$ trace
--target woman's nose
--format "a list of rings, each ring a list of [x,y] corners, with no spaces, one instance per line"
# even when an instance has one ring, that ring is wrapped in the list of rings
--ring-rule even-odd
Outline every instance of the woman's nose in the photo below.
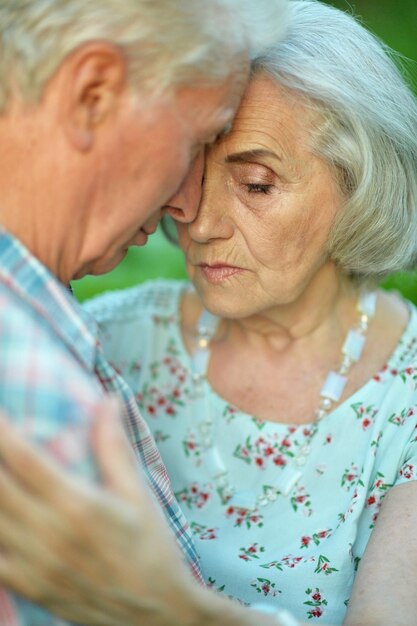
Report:
[[[165,212],[169,214],[174,220],[185,223],[189,223],[195,219],[201,198],[204,169],[204,150],[202,149],[194,159],[186,176],[182,184],[176,193],[167,203],[163,208]]]
[[[225,192],[223,179],[210,168],[208,168],[203,187],[203,192],[198,212],[194,221],[187,226],[189,236],[196,242],[203,243],[216,239],[228,239],[232,237],[234,232],[234,222],[230,209],[229,204],[232,200],[229,194]]]

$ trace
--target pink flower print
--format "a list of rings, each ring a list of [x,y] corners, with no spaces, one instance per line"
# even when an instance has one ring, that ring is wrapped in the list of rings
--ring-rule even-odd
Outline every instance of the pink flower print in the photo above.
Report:
[[[138,372],[141,370],[141,363],[137,361],[132,362],[129,369],[131,373]]]
[[[341,485],[345,491],[350,491],[351,488],[357,484],[359,476],[359,470],[358,466],[353,463],[352,462],[350,468],[346,468],[342,476],[341,481]]]
[[[313,541],[316,546],[320,545],[321,541],[331,536],[332,532],[331,528],[319,531],[315,533],[311,536],[301,536],[301,543],[300,548],[308,548],[311,541]]]
[[[413,465],[409,464],[406,464],[400,469],[399,474],[400,476],[406,478],[407,480],[411,480],[414,478],[415,474],[415,469]]]
[[[200,465],[201,461],[201,447],[197,440],[196,436],[194,432],[188,432],[187,437],[182,441],[183,449],[186,457],[190,458],[194,461],[195,465]]]
[[[176,415],[176,412],[173,406],[167,406],[165,410],[165,412],[166,414],[171,416]]]
[[[192,535],[198,537],[201,541],[213,540],[217,540],[218,536],[219,529],[217,528],[205,526],[196,522],[191,522],[190,527]]]
[[[233,421],[236,416],[237,410],[234,406],[230,405],[226,405],[226,406],[223,410],[223,418],[225,419],[226,423],[229,423]]]
[[[248,529],[255,525],[260,529],[263,525],[263,515],[262,515],[255,511],[239,507],[228,506],[225,511],[226,517],[234,518],[234,526],[239,527],[245,525]]]
[[[296,513],[300,508],[305,516],[309,516],[313,513],[311,506],[310,495],[306,491],[305,487],[299,485],[292,493],[290,500],[292,508]]]
[[[407,415],[408,409],[404,408],[401,412],[400,415],[394,413],[389,417],[388,422],[396,426],[403,426],[407,418]]]
[[[280,571],[283,571],[283,567],[280,561],[271,561],[273,562],[264,563],[259,566],[265,569],[269,569],[274,568]]]
[[[262,578],[258,578],[251,582],[251,586],[255,588],[257,592],[263,595],[264,597],[269,596],[274,597],[278,595],[281,591],[275,588],[277,584],[268,579]]]
[[[255,457],[255,464],[259,467],[263,469],[264,469],[265,465],[264,466],[264,461],[262,457]]]
[[[319,618],[324,614],[324,607],[327,606],[327,602],[319,588],[314,589],[309,588],[304,592],[309,596],[309,600],[308,600],[303,603],[311,608],[306,612],[308,619]]]
[[[241,547],[240,550],[239,558],[245,561],[249,561],[253,559],[260,559],[259,554],[264,552],[265,550],[264,546],[259,546],[259,543],[254,543],[247,548]]]
[[[209,483],[202,485],[196,482],[175,493],[176,499],[183,503],[190,509],[202,509],[208,502],[211,496],[212,490],[212,485]]]
[[[155,407],[153,405],[149,405],[148,404],[147,409],[148,414],[152,416],[155,415],[156,411]]]
[[[378,471],[374,482],[369,491],[366,504],[367,508],[374,510],[371,524],[369,528],[373,528],[379,513],[379,511],[382,501],[386,494],[389,489],[392,485],[384,482],[384,474]]]
[[[218,529],[216,528],[207,528],[206,531],[200,534],[200,539],[203,540],[212,540],[217,539],[217,533]]]
[[[291,569],[294,569],[302,560],[303,562],[303,557],[299,557],[287,556],[281,559],[282,564]]]
[[[358,420],[360,420],[361,424],[363,430],[367,430],[374,422],[374,418],[378,411],[378,409],[374,408],[374,405],[365,405],[360,402],[358,402],[351,405],[351,407],[354,411]]]
[[[156,430],[154,433],[154,438],[156,442],[157,443],[161,443],[169,439],[170,439],[170,435],[167,434],[160,430]]]
[[[256,417],[252,417],[251,419],[254,425],[260,430],[261,430],[265,427],[266,423],[265,421],[261,419]]]
[[[282,455],[277,455],[279,456],[275,456],[273,459],[274,464],[278,466],[284,466],[286,465],[286,461]]]
[[[331,567],[329,559],[325,556],[320,554],[317,565],[314,571],[317,574],[323,573],[327,576],[333,573],[338,571],[338,569]]]

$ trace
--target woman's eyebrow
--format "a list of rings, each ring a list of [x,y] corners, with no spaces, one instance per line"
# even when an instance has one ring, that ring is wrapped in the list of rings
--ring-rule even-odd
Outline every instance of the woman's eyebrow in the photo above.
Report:
[[[227,163],[235,163],[256,162],[260,158],[265,157],[274,158],[275,160],[282,161],[281,157],[274,152],[264,149],[255,149],[229,154],[224,161]]]

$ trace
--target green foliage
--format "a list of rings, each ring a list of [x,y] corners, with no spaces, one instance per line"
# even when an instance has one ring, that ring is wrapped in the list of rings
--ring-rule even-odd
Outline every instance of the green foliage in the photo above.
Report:
[[[186,277],[184,261],[181,251],[166,240],[162,232],[159,230],[151,236],[146,246],[141,248],[131,248],[123,262],[113,272],[100,276],[88,276],[72,283],[74,291],[79,300],[82,301],[104,291],[125,288],[156,278],[182,278]]]

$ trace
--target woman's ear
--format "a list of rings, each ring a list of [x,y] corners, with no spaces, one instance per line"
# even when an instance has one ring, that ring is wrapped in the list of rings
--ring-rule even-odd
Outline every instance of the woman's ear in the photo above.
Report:
[[[60,116],[68,139],[78,151],[88,151],[93,146],[96,134],[100,128],[116,110],[122,96],[125,92],[127,87],[126,80],[127,69],[126,60],[119,48],[105,42],[94,42],[83,45],[65,59],[58,72],[61,98],[58,104],[60,108]]]

